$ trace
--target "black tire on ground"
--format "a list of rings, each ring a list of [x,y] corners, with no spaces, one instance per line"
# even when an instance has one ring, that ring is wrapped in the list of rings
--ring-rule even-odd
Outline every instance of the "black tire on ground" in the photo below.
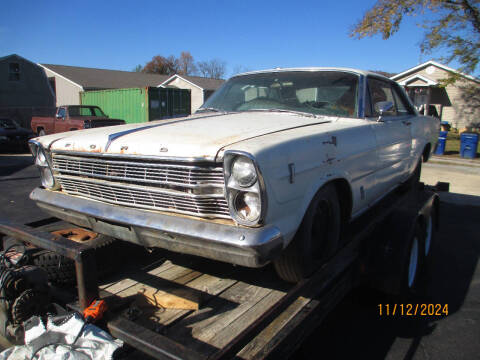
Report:
[[[48,280],[54,284],[63,286],[75,284],[76,278],[75,264],[73,260],[66,258],[51,251],[29,247],[30,263],[46,270],[48,275]],[[109,245],[112,245],[113,239],[99,233],[96,239],[101,245],[97,248],[95,254],[97,261],[97,274],[101,277],[109,273],[112,269],[116,258],[108,255],[111,250]],[[6,249],[12,245],[21,243],[16,239],[8,236],[3,239],[3,249]],[[47,231],[55,231],[66,227],[54,224],[41,229]]]
[[[341,211],[336,189],[333,184],[327,184],[319,190],[311,202],[295,237],[279,257],[273,263],[278,276],[285,281],[295,283],[309,276],[332,256],[337,249],[340,237],[341,217]]]
[[[45,136],[46,134],[44,130],[45,129],[40,129],[38,132],[38,136]]]

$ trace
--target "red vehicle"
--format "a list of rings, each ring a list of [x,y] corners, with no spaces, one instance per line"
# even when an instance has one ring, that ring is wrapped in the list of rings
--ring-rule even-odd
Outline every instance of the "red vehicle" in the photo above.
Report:
[[[125,120],[115,119],[110,119],[98,106],[80,105],[69,105],[67,106],[61,106],[56,109],[56,113],[54,117],[32,117],[31,126],[33,132],[40,136],[56,133],[91,128],[125,124]]]

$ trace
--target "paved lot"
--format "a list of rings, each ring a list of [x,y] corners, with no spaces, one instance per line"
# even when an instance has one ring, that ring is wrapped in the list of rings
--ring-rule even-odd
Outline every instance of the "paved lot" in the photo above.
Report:
[[[354,290],[328,317],[326,321],[308,338],[294,357],[301,359],[317,359],[321,357],[332,359],[366,358],[371,359],[478,359],[480,354],[480,268],[478,261],[480,250],[480,232],[478,228],[480,217],[480,168],[473,165],[438,160],[434,163],[424,165],[422,172],[422,181],[432,185],[439,181],[451,182],[450,193],[441,194],[441,228],[434,250],[435,261],[431,268],[429,283],[419,301],[424,303],[449,304],[449,315],[441,318],[415,317],[411,318],[387,317],[378,316],[378,304],[391,302],[386,296],[367,289]],[[41,219],[45,216],[28,197],[29,192],[39,183],[37,170],[33,167],[30,155],[0,155],[0,216],[24,223]]]

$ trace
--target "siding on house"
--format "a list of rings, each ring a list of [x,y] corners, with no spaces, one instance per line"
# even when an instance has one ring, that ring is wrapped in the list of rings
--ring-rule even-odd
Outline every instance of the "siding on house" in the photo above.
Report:
[[[29,128],[32,115],[51,111],[55,105],[55,97],[42,68],[36,64],[15,54],[0,58],[0,116],[10,117],[17,121],[23,127]]]
[[[71,105],[80,105],[80,92],[83,91],[82,86],[78,85],[67,79],[53,72],[47,68],[44,68],[45,73],[49,79],[52,77],[55,79],[56,101],[56,106]]]
[[[480,124],[480,84],[462,75],[458,81],[453,85],[449,85],[444,89],[451,106],[443,106],[441,121],[447,121],[454,127],[460,129],[473,125]],[[448,78],[450,72],[429,62],[414,72],[410,72],[400,77],[394,77],[395,81],[400,82],[417,75],[439,82],[443,79]],[[472,97],[465,89],[469,87],[474,88],[477,95]],[[417,80],[407,84],[409,86],[420,85],[421,81]]]
[[[164,85],[176,87],[182,89],[189,89],[191,92],[191,113],[193,114],[204,102],[204,90],[186,81],[179,77],[174,77],[171,81]]]

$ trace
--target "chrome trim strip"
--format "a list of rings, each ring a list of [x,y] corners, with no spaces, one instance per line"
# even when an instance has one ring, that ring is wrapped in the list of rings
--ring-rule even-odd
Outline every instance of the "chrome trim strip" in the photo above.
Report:
[[[155,127],[160,126],[160,124],[154,124],[156,125],[151,125],[143,127],[127,130],[109,135],[107,143],[103,151],[107,151],[112,142],[121,137],[125,135],[127,135],[136,132],[149,129]]]
[[[224,176],[222,167],[203,167],[199,166],[164,163],[134,162],[122,161],[84,157],[68,156],[55,154],[53,161],[54,170],[63,175],[83,175],[92,178],[96,178],[129,182],[139,182],[150,184],[168,185],[192,188],[209,188],[214,187],[223,188]]]
[[[224,194],[194,194],[186,192],[173,190],[169,189],[137,185],[120,182],[114,182],[97,179],[88,178],[66,175],[56,175],[57,179],[62,179],[82,182],[83,183],[89,183],[107,186],[113,186],[125,188],[140,191],[146,191],[173,196],[180,196],[188,198],[196,199],[209,198],[215,198],[224,199]]]
[[[86,156],[112,158],[136,159],[151,160],[163,161],[180,162],[199,162],[197,163],[206,162],[213,163],[215,159],[215,155],[213,156],[195,157],[172,157],[152,155],[135,155],[127,154],[105,153],[94,153],[77,151],[59,150],[52,150],[51,152],[54,154],[77,155],[85,157]]]
[[[142,166],[146,164],[151,167],[160,167],[158,168],[167,167],[176,167],[182,169],[197,169],[204,170],[217,169],[222,171],[222,168],[218,166],[216,167],[206,167],[191,165],[181,165],[167,162],[163,163],[153,163],[125,161],[110,160],[110,164],[132,165],[137,166]],[[82,156],[72,156],[68,155],[72,152],[67,152],[63,154],[55,153],[55,158],[70,160],[70,159],[83,161],[83,160],[87,159],[88,161],[102,163],[108,162],[109,160],[96,158],[96,154],[92,154],[91,156],[87,156],[84,152]],[[138,156],[139,161],[145,158],[142,156]],[[222,174],[223,177],[223,171]]]
[[[146,209],[191,215],[196,217],[221,218],[230,219],[230,216],[227,204],[223,197],[219,198],[208,197],[194,198],[184,197],[176,195],[157,192],[150,192],[140,193],[135,189],[124,189],[122,186],[114,190],[112,186],[101,184],[93,184],[91,188],[84,191],[78,186],[89,186],[83,183],[81,184],[69,183],[70,179],[63,182],[61,178],[59,181],[62,186],[64,194],[68,194],[71,197],[80,197],[84,199],[88,199],[116,205],[120,205],[131,208]],[[108,190],[104,189],[108,186]]]

